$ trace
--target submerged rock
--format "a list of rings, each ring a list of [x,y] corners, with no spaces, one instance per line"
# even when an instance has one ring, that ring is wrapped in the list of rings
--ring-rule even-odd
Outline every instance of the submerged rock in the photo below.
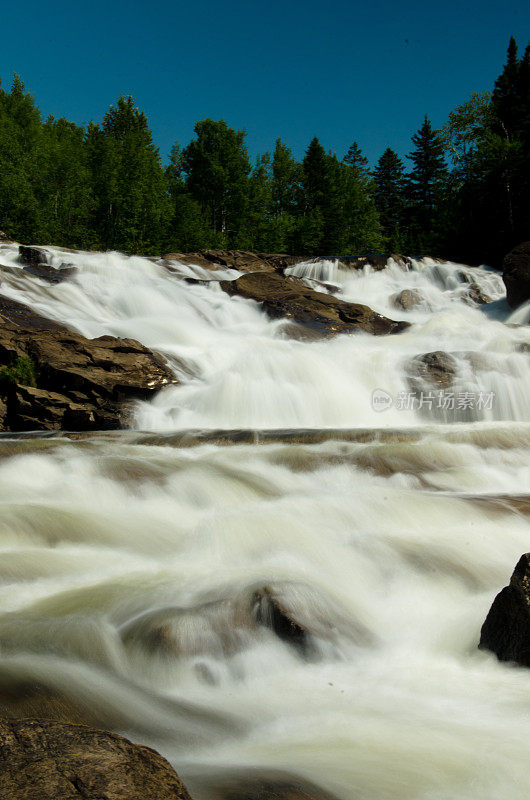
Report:
[[[299,323],[319,330],[325,334],[350,333],[362,331],[378,335],[400,332],[409,326],[409,322],[392,320],[375,312],[367,306],[359,304],[349,303],[325,293],[316,291],[308,287],[299,279],[274,273],[255,272],[246,274],[233,281],[221,281],[220,286],[229,294],[252,299],[260,303],[272,318],[287,317]]]
[[[3,424],[3,430],[92,430],[124,427],[128,420],[127,404],[134,399],[146,398],[166,385],[178,382],[163,359],[136,341],[105,336],[89,339],[37,314],[27,307],[6,298],[0,298],[0,363],[3,372],[0,384],[0,398],[6,406]]]
[[[503,263],[503,280],[505,284],[507,292],[507,301],[511,307],[516,308],[526,301],[530,299],[530,241],[522,243],[513,249],[510,253],[505,256]]]
[[[21,264],[28,266],[34,266],[48,263],[48,252],[42,248],[20,245],[19,248],[19,260]]]
[[[80,725],[64,723],[48,720],[22,719],[18,720],[0,720],[0,796],[10,800],[74,800],[79,797],[88,800],[182,800],[191,800],[187,790],[169,763],[155,751],[147,747],[135,744],[118,735]]]
[[[413,289],[405,289],[393,296],[392,301],[394,306],[404,310],[408,310],[425,302],[425,297],[419,290]]]
[[[479,647],[494,652],[500,661],[513,661],[525,667],[530,667],[530,552],[521,557],[512,575],[509,585],[502,589],[495,599],[482,627]]]
[[[452,385],[458,369],[456,360],[449,354],[443,351],[436,351],[415,357],[409,364],[409,374],[415,389],[419,383],[423,382],[437,387],[446,388]]]
[[[210,800],[336,800],[336,798],[320,787],[309,781],[290,773],[278,770],[268,771],[256,769],[228,769],[217,773],[212,771],[204,770],[203,774],[196,776],[193,781],[194,789],[198,800],[206,798]]]

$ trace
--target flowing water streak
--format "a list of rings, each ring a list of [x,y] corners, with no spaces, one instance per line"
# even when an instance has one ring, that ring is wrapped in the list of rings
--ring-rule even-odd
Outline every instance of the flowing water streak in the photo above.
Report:
[[[252,302],[228,298],[215,283],[191,285],[156,262],[113,255],[53,253],[54,266],[66,260],[80,266],[77,274],[54,286],[20,270],[14,249],[3,248],[0,261],[7,265],[0,291],[88,335],[131,335],[166,354],[183,383],[138,408],[138,427],[159,432],[147,435],[123,433],[69,441],[65,438],[0,439],[0,703],[30,713],[57,709],[152,744],[172,760],[197,800],[211,800],[225,773],[284,772],[315,782],[343,800],[492,800],[527,797],[527,756],[530,733],[530,671],[501,664],[476,648],[480,627],[493,598],[528,545],[529,443],[527,328],[506,326],[497,274],[472,272],[481,288],[498,302],[492,316],[459,300],[467,282],[458,279],[459,265],[418,262],[413,269],[340,274],[336,262],[299,268],[303,279],[325,281],[339,295],[415,323],[405,334],[386,338],[359,336],[312,342],[290,340],[282,323],[270,322]],[[416,355],[441,348],[457,355],[460,385],[499,391],[488,420],[447,425],[414,411],[373,411],[371,390],[409,391],[407,362]],[[354,435],[271,432],[252,443],[221,444],[171,435],[172,429],[233,428],[374,428]],[[303,649],[258,621],[255,601],[267,589],[309,632]],[[425,306],[398,313],[389,298],[402,288],[422,289]],[[211,273],[175,265],[184,277],[212,278]],[[465,354],[471,352],[488,367],[473,371]]]

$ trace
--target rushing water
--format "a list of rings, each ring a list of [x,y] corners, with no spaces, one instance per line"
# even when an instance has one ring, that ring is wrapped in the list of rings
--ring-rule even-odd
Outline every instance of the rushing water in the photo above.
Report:
[[[526,800],[530,725],[530,671],[503,664],[477,648],[480,627],[497,591],[506,583],[520,555],[530,549],[530,485],[529,332],[525,307],[510,314],[498,273],[426,260],[377,272],[342,269],[335,261],[308,262],[290,270],[305,281],[413,325],[398,337],[342,336],[329,340],[302,341],[284,321],[270,322],[255,303],[223,294],[216,280],[237,277],[233,270],[217,272],[113,254],[51,253],[53,267],[69,262],[79,269],[61,283],[50,284],[22,270],[14,246],[0,248],[1,292],[91,337],[107,333],[135,338],[164,354],[182,382],[135,408],[138,432],[103,434],[72,442],[66,438],[0,439],[0,704],[14,713],[58,713],[114,729],[152,745],[171,760],[197,800],[214,800],[225,782],[243,776],[285,774],[314,783],[343,800]],[[453,410],[410,402],[413,357],[436,350],[450,352],[457,362]],[[274,597],[308,633],[303,643],[279,637],[256,613],[262,597]],[[409,311],[397,310],[391,297],[406,288],[421,292],[421,302]],[[238,443],[225,436],[187,433],[236,427],[256,431]],[[464,302],[471,280],[495,301],[483,308]],[[392,404],[383,411],[373,408],[374,389],[388,394]]]

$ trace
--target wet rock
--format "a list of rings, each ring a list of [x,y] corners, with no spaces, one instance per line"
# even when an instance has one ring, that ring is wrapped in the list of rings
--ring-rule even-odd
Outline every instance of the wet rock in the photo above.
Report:
[[[90,430],[120,428],[128,425],[128,405],[134,399],[145,399],[164,386],[177,381],[163,359],[136,341],[105,336],[94,339],[88,339],[40,316],[27,307],[6,298],[0,298],[0,364],[10,369],[20,360],[30,366],[36,377],[36,385],[28,386],[15,376],[14,383],[4,382],[0,385],[0,398],[7,407],[3,430]]]
[[[522,243],[513,249],[510,253],[506,255],[503,261],[503,280],[505,284],[507,292],[507,301],[512,308],[516,308],[526,301],[530,299],[530,241]]]
[[[298,263],[303,258],[280,254],[258,254],[242,250],[223,250],[207,249],[189,253],[170,253],[163,256],[165,260],[176,260],[184,264],[201,266],[208,269],[231,268],[243,272],[256,272],[260,271],[273,272]]]
[[[341,264],[354,269],[361,269],[369,265],[375,271],[379,271],[388,267],[390,259],[402,267],[408,269],[410,266],[410,258],[398,254],[384,253],[374,253],[369,255],[357,256],[340,256],[339,260]]]
[[[500,661],[513,661],[525,667],[530,667],[530,552],[521,557],[511,577],[510,584],[497,595],[482,627],[479,647],[494,652]]]
[[[61,268],[57,269],[47,264],[41,263],[24,266],[24,271],[29,273],[40,279],[53,284],[61,283],[77,271],[74,266],[62,265]]]
[[[295,617],[274,593],[268,586],[255,593],[253,600],[253,616],[258,624],[270,629],[281,639],[302,651],[306,651],[308,644],[308,630],[296,621]]]
[[[135,744],[116,734],[79,725],[46,720],[22,719],[18,720],[0,720],[0,796],[14,800],[74,800],[79,797],[88,800],[181,800],[191,800],[187,790],[168,762],[152,749]]]
[[[408,310],[425,302],[425,297],[419,290],[413,289],[406,289],[393,296],[392,301],[394,306],[404,310]]]
[[[19,246],[19,262],[27,266],[34,266],[42,264],[44,265],[48,263],[48,256],[47,251],[41,248],[22,245]]]
[[[472,305],[474,304],[477,305],[487,304],[492,302],[492,298],[483,291],[480,286],[476,283],[471,283],[467,291],[463,296],[463,300],[468,303]]]
[[[418,383],[424,382],[442,388],[446,388],[451,386],[458,371],[456,360],[449,354],[442,351],[436,351],[415,357],[409,364],[409,374],[414,384],[414,388],[417,388]]]
[[[347,302],[322,292],[318,292],[308,287],[299,279],[274,273],[248,273],[233,281],[221,281],[220,285],[229,295],[237,295],[258,301],[272,318],[286,317],[299,323],[319,330],[324,334],[351,333],[362,331],[378,335],[401,332],[410,325],[404,321],[395,321],[375,312],[367,306]]]

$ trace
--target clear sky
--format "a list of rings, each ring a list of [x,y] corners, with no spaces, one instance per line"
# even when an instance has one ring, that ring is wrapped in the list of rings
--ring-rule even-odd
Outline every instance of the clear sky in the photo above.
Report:
[[[73,0],[25,0],[19,4],[3,1],[1,13],[0,77],[7,88],[13,72],[19,72],[44,113],[81,122],[98,121],[120,94],[130,94],[147,114],[156,142],[165,159],[175,139],[184,146],[193,135],[193,124],[203,117],[224,118],[230,126],[247,129],[247,143],[251,157],[272,147],[280,135],[300,158],[313,135],[341,157],[355,139],[372,162],[390,145],[402,155],[410,151],[410,139],[427,113],[436,127],[443,124],[449,111],[466,100],[471,92],[490,89],[504,61],[509,35],[514,34],[522,50],[530,39],[530,2],[515,0],[450,0],[434,3],[427,0],[366,0],[359,2],[300,0],[272,0],[262,3],[239,0],[149,0],[92,0],[86,3]]]

